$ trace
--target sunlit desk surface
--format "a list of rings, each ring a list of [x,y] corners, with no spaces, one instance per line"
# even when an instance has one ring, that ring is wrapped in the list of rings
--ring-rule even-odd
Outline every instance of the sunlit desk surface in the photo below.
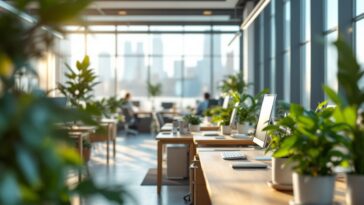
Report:
[[[156,136],[157,144],[157,191],[159,195],[161,191],[162,179],[162,171],[163,171],[162,167],[163,145],[168,144],[185,144],[189,146],[190,153],[189,157],[190,163],[192,160],[194,155],[193,136],[191,135],[182,135],[178,134],[174,135],[171,133],[163,132],[161,132]]]
[[[222,137],[224,138],[212,136],[201,136],[201,133],[194,133],[194,137],[193,138],[194,144],[196,147],[203,146],[239,146],[254,145],[252,139],[248,138],[236,138],[226,135]]]
[[[222,160],[219,149],[219,148],[197,148],[197,153],[199,157],[203,174],[205,179],[207,189],[212,205],[239,205],[243,204],[256,205],[281,205],[288,204],[293,197],[292,192],[280,192],[268,187],[267,183],[271,178],[271,169],[231,169],[231,161]],[[335,201],[339,202],[339,204],[344,204],[345,196],[345,186],[343,182],[337,182],[336,185]],[[263,151],[257,151],[250,148],[240,148],[247,156],[249,160],[254,161],[255,156],[259,156],[263,155]],[[221,149],[226,150],[226,148],[220,148]],[[266,163],[270,165],[270,161]],[[237,148],[230,148],[235,150]]]
[[[219,126],[206,124],[202,124],[201,126],[200,124],[200,130],[203,131],[216,131],[220,129]],[[162,126],[161,130],[162,132],[165,131],[172,131],[173,126],[172,123],[166,123]]]

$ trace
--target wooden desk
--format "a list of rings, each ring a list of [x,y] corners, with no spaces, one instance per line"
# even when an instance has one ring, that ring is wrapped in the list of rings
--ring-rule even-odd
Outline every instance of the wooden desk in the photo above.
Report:
[[[117,129],[117,125],[118,121],[115,119],[102,119],[101,122],[101,124],[106,126],[107,128],[107,137],[106,141],[107,145],[107,164],[109,164],[109,160],[110,156],[109,151],[109,142],[112,141],[113,145],[113,156],[115,159],[116,155],[116,145]]]
[[[172,123],[165,123],[162,127],[160,131],[163,132],[168,132],[172,131],[173,126]]]
[[[162,179],[162,170],[163,172],[162,166],[163,146],[166,144],[185,144],[189,146],[190,153],[189,157],[190,163],[192,160],[195,152],[193,144],[193,136],[191,135],[179,135],[181,134],[174,135],[171,133],[160,133],[156,136],[157,144],[157,192],[159,195],[161,191]]]
[[[201,131],[216,131],[220,129],[219,126],[211,125],[201,125],[200,128]],[[172,131],[172,127],[173,127],[172,123],[166,123],[162,126],[161,131],[161,132],[170,131]]]
[[[248,139],[234,138],[230,136],[224,136],[224,138],[219,138],[211,136],[202,136],[198,134],[195,134],[193,138],[194,144],[196,147],[203,146],[240,146],[253,145],[256,143],[253,143],[252,139]]]
[[[239,205],[243,204],[256,205],[277,205],[288,204],[293,197],[292,192],[279,192],[267,186],[267,181],[271,180],[271,169],[251,170],[253,169],[231,169],[231,161],[223,160],[220,155],[220,152],[213,148],[199,148],[197,151],[200,161],[203,174],[205,181],[208,194],[212,205]],[[337,182],[336,185],[335,201],[339,202],[339,204],[344,204],[345,198],[345,188],[343,182]],[[253,161],[254,157],[258,155],[263,155],[263,151],[257,151],[246,148],[241,148],[248,157],[248,159]]]
[[[88,137],[90,133],[87,131],[70,131],[69,133],[69,137],[73,139],[76,139],[78,143],[78,147],[80,158],[83,159],[83,140]],[[82,173],[81,169],[79,169],[78,174],[78,179],[80,183],[82,179]]]

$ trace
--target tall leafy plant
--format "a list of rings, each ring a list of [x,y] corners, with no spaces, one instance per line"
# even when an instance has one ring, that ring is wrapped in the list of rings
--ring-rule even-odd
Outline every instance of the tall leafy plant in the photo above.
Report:
[[[94,87],[100,82],[97,82],[97,77],[92,68],[90,68],[90,60],[88,56],[85,56],[82,61],[76,61],[76,67],[75,72],[69,65],[65,64],[68,70],[65,74],[67,81],[63,84],[58,82],[58,88],[61,93],[65,95],[73,106],[78,107],[82,107],[82,104],[85,103],[91,102],[93,97],[93,93]]]
[[[258,113],[260,109],[263,97],[263,95],[269,92],[269,90],[268,89],[264,89],[264,90],[257,94],[258,95],[253,96],[246,93],[242,93],[234,92],[232,94],[233,100],[233,104],[238,103],[237,112],[237,117],[238,123],[242,124],[246,122],[250,124],[256,124],[257,120]]]
[[[159,95],[161,95],[162,91],[162,85],[159,83],[153,84],[149,82],[148,81],[147,87],[148,93],[151,97],[155,97]]]
[[[269,143],[265,151],[266,153],[271,152],[275,158],[277,155],[281,157],[289,157],[291,153],[287,152],[282,154],[283,153],[278,153],[282,146],[282,143],[288,138],[292,136],[297,134],[296,131],[297,133],[295,126],[296,124],[294,118],[289,115],[278,119],[274,124],[270,124],[262,130],[266,131],[270,139]],[[290,141],[288,140],[284,143],[289,143]],[[283,144],[283,148],[287,145]]]
[[[337,121],[345,123],[349,125],[351,129],[347,134],[351,136],[352,140],[348,147],[354,174],[364,175],[364,140],[363,111],[362,109],[364,101],[364,90],[360,85],[364,72],[360,67],[352,50],[340,36],[339,39],[333,44],[336,46],[338,53],[338,64],[339,68],[338,73],[338,80],[342,90],[342,95],[339,95],[329,87],[324,87],[326,93],[329,97],[337,106],[334,116]]]
[[[229,108],[215,107],[213,113],[214,111],[214,115],[212,117],[212,122],[217,123],[221,126],[228,126],[230,124],[230,120],[233,109],[230,106]]]
[[[224,78],[226,79],[223,79],[219,88],[222,93],[228,94],[233,92],[244,93],[250,84],[246,83],[243,79],[242,73],[236,73],[238,74],[228,75]]]
[[[124,191],[121,187],[109,189],[98,187],[90,178],[74,186],[68,186],[66,176],[70,169],[80,169],[83,163],[79,156],[76,152],[66,133],[55,128],[55,123],[76,120],[90,121],[86,112],[73,111],[60,107],[46,96],[44,91],[37,89],[25,92],[16,88],[16,74],[22,70],[35,76],[37,71],[31,65],[30,60],[41,58],[52,44],[54,37],[49,31],[44,30],[44,25],[50,30],[58,29],[58,25],[74,17],[89,4],[90,0],[75,0],[52,1],[36,0],[32,1],[14,0],[12,4],[14,8],[10,14],[2,10],[0,17],[0,204],[13,205],[35,205],[58,204],[69,204],[72,196],[87,196],[100,194],[111,200],[120,204],[124,201]],[[30,4],[37,4],[36,22],[27,24],[19,18],[22,13]]]

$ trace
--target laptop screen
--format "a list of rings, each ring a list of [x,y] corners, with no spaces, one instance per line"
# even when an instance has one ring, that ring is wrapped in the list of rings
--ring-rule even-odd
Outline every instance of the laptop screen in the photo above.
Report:
[[[264,132],[263,129],[268,125],[271,118],[276,96],[275,94],[266,94],[264,96],[261,108],[257,125],[255,135],[253,141],[255,143],[261,147],[265,147],[267,139],[267,135],[265,130]]]

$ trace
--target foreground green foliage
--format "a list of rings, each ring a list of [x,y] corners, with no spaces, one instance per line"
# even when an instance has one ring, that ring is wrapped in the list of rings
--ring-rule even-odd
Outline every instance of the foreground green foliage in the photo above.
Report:
[[[349,150],[351,162],[353,169],[353,173],[357,174],[364,175],[364,139],[363,112],[362,108],[364,100],[364,90],[360,86],[364,72],[360,67],[351,48],[346,44],[342,38],[339,38],[335,43],[338,53],[339,58],[338,65],[339,65],[338,80],[343,92],[343,96],[336,94],[333,90],[328,87],[324,88],[327,95],[337,106],[334,116],[337,121],[348,124],[350,126],[350,130],[346,134],[351,137],[351,143],[347,147]]]
[[[347,146],[350,139],[343,134],[349,127],[344,123],[337,123],[332,118],[336,108],[326,108],[326,102],[319,105],[315,111],[305,110],[302,106],[295,104],[291,104],[290,114],[286,117],[279,121],[277,125],[267,127],[266,129],[273,134],[273,141],[269,149],[274,150],[274,157],[286,157],[290,155],[289,162],[293,164],[293,169],[298,173],[303,175],[320,176],[332,175],[334,166],[342,165],[348,159],[346,153],[339,149],[340,146]]]
[[[89,178],[77,184],[71,185],[67,183],[67,176],[70,170],[76,171],[82,168],[83,162],[74,148],[74,144],[66,134],[57,128],[56,123],[60,123],[72,121],[81,121],[85,123],[91,123],[90,114],[83,112],[62,108],[46,96],[44,91],[37,89],[25,92],[20,89],[16,82],[20,72],[27,74],[31,78],[37,77],[36,69],[32,67],[30,62],[41,57],[48,51],[54,39],[54,35],[43,29],[45,25],[50,29],[57,30],[59,24],[74,17],[89,4],[90,0],[65,0],[59,1],[37,0],[32,1],[22,0],[14,0],[13,4],[19,11],[23,11],[31,3],[38,5],[37,21],[33,24],[23,22],[18,18],[19,14],[16,10],[16,14],[3,12],[0,13],[0,204],[13,205],[45,205],[70,204],[70,199],[74,196],[88,196],[99,194],[121,205],[125,198],[125,192],[122,187],[106,188],[100,188]]]
[[[290,116],[285,116],[274,122],[274,124],[271,124],[264,128],[264,131],[267,131],[267,133],[270,137],[270,141],[265,151],[266,153],[271,152],[275,158],[278,155],[275,153],[278,153],[279,157],[289,157],[291,153],[287,152],[286,154],[279,154],[279,150],[281,149],[283,141],[287,138],[288,138],[296,134],[295,123],[294,119]]]

